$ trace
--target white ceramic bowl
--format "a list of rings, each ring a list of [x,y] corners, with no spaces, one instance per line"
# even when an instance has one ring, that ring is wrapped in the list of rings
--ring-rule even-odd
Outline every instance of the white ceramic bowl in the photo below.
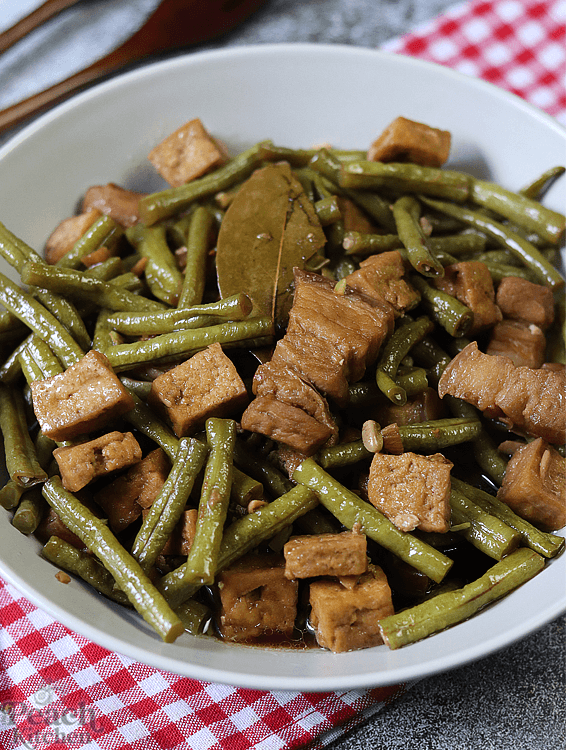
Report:
[[[152,190],[162,186],[145,157],[153,145],[183,122],[196,116],[216,135],[236,151],[266,137],[295,148],[325,141],[339,147],[365,148],[397,114],[452,131],[453,146],[450,164],[516,189],[565,158],[566,133],[555,121],[508,93],[445,68],[412,59],[353,47],[302,45],[266,45],[182,56],[145,67],[106,82],[68,101],[32,123],[0,150],[0,221],[38,250],[56,223],[72,213],[87,186],[112,181],[133,189]],[[112,604],[76,581],[64,586],[55,579],[53,567],[40,558],[38,543],[17,533],[5,516],[0,527],[0,574],[39,606],[70,628],[104,646],[151,665],[195,678],[263,689],[329,690],[390,684],[458,666],[503,647],[547,623],[566,609],[566,555],[552,562],[541,575],[473,619],[416,644],[392,652],[384,647],[336,655],[317,649],[302,652],[234,646],[206,638],[181,637],[174,645],[163,645],[136,614]],[[559,209],[566,204],[564,180],[551,191],[547,204]]]

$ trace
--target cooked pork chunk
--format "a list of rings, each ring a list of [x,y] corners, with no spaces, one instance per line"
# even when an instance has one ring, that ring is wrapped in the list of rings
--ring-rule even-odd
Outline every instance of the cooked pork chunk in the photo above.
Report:
[[[359,576],[367,570],[367,541],[365,535],[351,532],[344,532],[337,534],[328,534],[306,535],[291,538],[284,546],[284,553],[286,564],[285,573],[286,577],[291,579],[324,576]]]
[[[566,442],[566,371],[562,368],[558,369],[543,367],[539,369],[524,367],[515,367],[509,358],[501,356],[484,354],[479,351],[476,342],[471,342],[447,366],[439,382],[438,390],[441,397],[448,393],[473,404],[489,416],[504,419],[510,427],[555,444]]]
[[[420,300],[420,293],[416,290],[404,279],[405,269],[401,254],[395,250],[370,256],[361,262],[359,269],[346,277],[346,282],[350,287],[376,301],[385,303],[392,306],[395,316],[413,308]]]
[[[524,366],[532,368],[540,368],[544,362],[546,343],[545,335],[539,327],[533,324],[529,324],[516,320],[504,320],[494,325],[486,352],[489,355],[499,355],[509,357],[515,366]]]
[[[505,318],[522,321],[535,325],[544,330],[554,321],[554,302],[552,290],[548,287],[515,277],[511,276],[504,278],[497,287],[496,302]]]
[[[545,531],[553,531],[566,526],[566,460],[541,438],[537,439],[515,451],[508,464],[503,483],[496,496],[506,503],[519,515]]]
[[[472,336],[483,330],[492,326],[503,318],[501,312],[495,301],[495,293],[491,275],[486,265],[479,261],[465,261],[446,266],[444,270],[444,277],[435,279],[433,283],[439,289],[455,297],[465,305],[472,310],[474,316],[472,325],[467,334]]]
[[[372,565],[366,573],[362,574],[354,585],[344,585],[340,580],[324,579],[314,581],[310,583],[311,623],[315,629],[318,645],[337,653],[376,646],[383,642],[378,625],[380,620],[394,613],[390,588],[385,575],[381,568]]]
[[[368,488],[368,500],[393,522],[396,527],[405,532],[418,528],[424,531],[447,532],[450,524],[450,473],[453,463],[440,454],[422,455],[408,452],[397,455],[376,453],[371,461]]]

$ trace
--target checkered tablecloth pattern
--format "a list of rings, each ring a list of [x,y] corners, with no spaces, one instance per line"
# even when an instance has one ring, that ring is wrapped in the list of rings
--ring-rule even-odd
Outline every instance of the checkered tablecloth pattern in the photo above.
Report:
[[[0,581],[0,749],[5,750],[61,750],[65,748],[92,750],[288,750],[301,747],[323,747],[350,727],[366,719],[404,692],[407,686],[330,693],[308,694],[290,691],[266,692],[200,682],[154,669],[100,647],[64,627],[30,603],[11,586]],[[464,3],[412,33],[383,46],[390,51],[434,61],[512,91],[566,124],[566,0],[495,0]]]

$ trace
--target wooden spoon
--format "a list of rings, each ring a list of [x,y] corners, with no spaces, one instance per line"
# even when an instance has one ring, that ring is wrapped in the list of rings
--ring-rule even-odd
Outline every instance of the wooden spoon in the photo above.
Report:
[[[136,33],[113,51],[79,72],[41,92],[0,111],[0,133],[47,107],[63,100],[73,93],[89,84],[129,64],[142,60],[150,55],[201,43],[226,32],[245,19],[264,4],[265,0],[163,0],[154,12]]]
[[[0,52],[4,52],[36,28],[44,23],[67,8],[75,4],[79,0],[47,0],[43,4],[34,10],[11,27],[0,34]]]

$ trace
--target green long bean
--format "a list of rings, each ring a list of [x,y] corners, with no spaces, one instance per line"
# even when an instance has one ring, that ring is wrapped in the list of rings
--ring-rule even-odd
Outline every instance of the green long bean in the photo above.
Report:
[[[187,308],[202,303],[206,277],[206,269],[210,238],[214,220],[210,211],[205,206],[199,206],[192,212],[187,238],[186,248],[187,250],[185,272],[181,293],[178,302],[178,308]]]
[[[517,548],[521,539],[520,533],[506,524],[473,501],[466,495],[452,486],[450,497],[453,524],[469,523],[469,527],[460,532],[471,544],[485,554],[494,559],[499,560]]]
[[[432,286],[423,278],[417,274],[412,274],[410,278],[411,284],[421,293],[421,304],[426,310],[429,316],[449,333],[452,337],[460,337],[466,334],[473,322],[473,312],[465,305],[451,295]]]
[[[374,507],[349,490],[328,474],[310,458],[302,462],[293,474],[293,479],[313,490],[323,505],[345,526],[351,529],[358,523],[366,535],[436,582],[440,583],[452,566],[452,560],[410,534],[399,531],[389,520]]]
[[[78,536],[88,549],[92,551],[111,574],[132,605],[155,630],[165,642],[173,642],[184,630],[182,623],[134,559],[119,543],[104,521],[98,518],[77,499],[74,495],[63,488],[60,478],[55,475],[44,484],[43,493],[45,498],[67,527]]]
[[[221,572],[256,546],[271,538],[319,504],[315,494],[302,485],[298,485],[260,509],[237,520],[226,529],[222,538],[216,571]],[[201,584],[186,584],[184,580],[185,564],[160,579],[158,586],[168,601],[172,602],[175,607],[195,594]]]
[[[385,641],[392,650],[414,642],[466,619],[477,612],[487,604],[503,596],[536,575],[544,567],[544,558],[528,548],[520,548],[491,567],[483,576],[460,589],[439,594],[422,603],[380,620],[379,627]]]
[[[114,246],[123,233],[123,228],[119,225],[108,215],[103,215],[96,219],[93,223],[75,243],[72,248],[59,259],[55,265],[62,268],[68,268],[77,269],[80,267],[82,258],[103,246],[110,248]]]
[[[564,280],[559,272],[540,252],[535,246],[499,222],[477,211],[473,211],[467,208],[450,203],[423,198],[426,204],[463,222],[483,232],[488,236],[499,242],[502,246],[507,248],[517,257],[521,260],[524,265],[534,273],[538,282],[557,288],[564,284]]]
[[[207,451],[204,444],[192,438],[181,438],[175,459],[168,477],[151,506],[136,536],[130,553],[139,563],[144,573],[149,573],[157,558],[170,536],[185,507],[196,478],[204,463]]]
[[[6,468],[11,479],[24,488],[28,488],[47,479],[47,475],[39,463],[34,445],[31,439],[26,421],[24,400],[22,390],[11,387],[0,385],[0,427],[4,441]]]
[[[14,513],[12,520],[12,525],[19,531],[24,534],[29,535],[36,531],[42,519],[46,505],[42,495],[40,486],[36,485],[29,490],[23,495],[17,508]]]
[[[150,290],[156,298],[165,303],[173,306],[177,304],[183,283],[183,279],[178,267],[174,256],[168,245],[166,237],[166,227],[162,225],[146,227],[140,223],[126,230],[126,235],[141,257],[147,258],[147,263],[145,267],[145,278]]]
[[[420,203],[412,196],[402,196],[395,201],[392,209],[399,237],[406,250],[409,262],[414,269],[421,274],[428,277],[444,277],[444,268],[432,252],[428,239],[419,223],[420,213]]]

